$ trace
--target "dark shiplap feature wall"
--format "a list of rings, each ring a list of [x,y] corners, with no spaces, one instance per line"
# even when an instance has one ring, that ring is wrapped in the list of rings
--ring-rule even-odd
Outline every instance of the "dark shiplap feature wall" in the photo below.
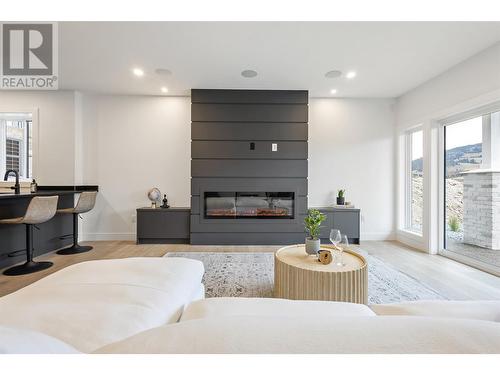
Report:
[[[252,123],[250,127],[248,122],[192,122],[192,140],[207,140],[211,139],[226,140],[247,140],[252,139],[256,141],[266,140],[271,141],[277,140],[281,141],[285,140],[290,141],[302,141],[307,140],[308,134],[307,122],[299,123],[264,123],[260,122]]]
[[[211,103],[209,104],[193,103],[191,114],[192,121],[209,121],[232,122],[270,122],[274,123],[289,122],[307,122],[307,105],[299,104],[269,104],[221,104]]]
[[[276,160],[270,158],[266,160],[258,160],[236,159],[227,160],[213,159],[193,159],[191,166],[192,177],[247,177],[251,178],[278,177],[289,177],[287,178],[300,177],[307,178],[307,160]]]
[[[192,103],[200,103],[204,104],[208,103],[231,104],[308,104],[308,91],[302,90],[238,90],[216,89],[205,90],[203,89],[193,89],[191,92],[191,99]]]
[[[195,90],[191,91],[192,107],[192,120],[191,135],[192,139],[191,190],[192,197],[191,214],[191,244],[281,244],[298,243],[304,241],[303,220],[307,210],[307,188],[308,95],[308,91],[268,90]],[[202,214],[203,195],[204,191],[295,191],[295,219],[205,219]],[[272,152],[272,143],[278,143],[278,151]],[[250,143],[255,144],[251,150]]]

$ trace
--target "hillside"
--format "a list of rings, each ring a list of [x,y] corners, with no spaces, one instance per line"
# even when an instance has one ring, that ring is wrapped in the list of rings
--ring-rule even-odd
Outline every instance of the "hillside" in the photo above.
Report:
[[[472,158],[471,155],[476,154],[482,154],[482,143],[475,144],[462,146],[447,150],[446,155],[446,164],[447,170],[451,172],[446,175],[455,175],[460,172],[461,169],[466,170],[466,168],[460,168],[460,165],[475,164],[480,164],[479,158]],[[412,161],[412,169],[418,171],[423,171],[423,160],[424,159],[420,158]]]

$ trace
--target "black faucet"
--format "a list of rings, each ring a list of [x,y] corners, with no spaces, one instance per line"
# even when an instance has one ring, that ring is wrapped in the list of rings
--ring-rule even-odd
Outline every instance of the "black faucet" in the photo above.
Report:
[[[12,170],[6,170],[4,177],[4,181],[7,181],[8,178],[11,173],[14,173],[16,178],[14,187],[12,187],[10,188],[14,190],[15,194],[20,194],[19,174],[18,171],[10,169]]]

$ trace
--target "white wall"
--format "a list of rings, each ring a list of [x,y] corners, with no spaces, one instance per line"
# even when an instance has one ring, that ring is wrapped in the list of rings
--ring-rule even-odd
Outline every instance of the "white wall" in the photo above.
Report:
[[[100,193],[95,209],[87,215],[83,223],[83,234],[86,239],[102,240],[123,239],[135,239],[135,223],[133,219],[136,208],[150,205],[146,192],[153,187],[157,187],[166,194],[171,206],[190,206],[190,98],[186,97],[105,96],[94,96],[84,94],[81,99],[82,107],[82,133],[81,156],[78,160],[83,183],[99,185]]]
[[[154,185],[167,194],[171,206],[190,206],[190,98],[165,97],[117,96],[80,95],[82,123],[80,157],[76,157],[77,173],[81,172],[83,184],[99,184],[100,192],[96,207],[83,222],[83,232],[86,239],[102,240],[113,239],[135,239],[135,224],[132,219],[136,208],[149,205],[145,192]],[[332,203],[337,188],[347,188],[347,198],[362,209],[362,238],[367,239],[385,239],[394,237],[394,119],[392,111],[392,100],[365,100],[311,99],[309,110],[309,204],[318,206]]]
[[[82,157],[83,178],[82,183],[100,185],[99,199],[96,207],[83,223],[83,231],[86,239],[135,239],[135,224],[132,219],[136,208],[149,205],[145,192],[154,185],[167,194],[170,204],[176,206],[190,206],[190,98],[125,96],[102,96],[82,95],[83,134]],[[392,110],[392,100],[365,100],[311,99],[309,110],[309,204],[318,206],[332,203],[337,188],[346,188],[348,199],[362,209],[362,238],[367,239],[386,239],[394,237],[394,118]]]
[[[490,95],[494,101],[497,92],[500,88],[500,42],[455,66],[438,76],[398,98],[396,106],[397,123],[399,127],[406,127],[415,125],[432,117],[446,116],[466,105],[469,100],[472,106],[481,101],[487,102]]]
[[[395,219],[395,135],[393,105],[394,101],[390,99],[310,99],[309,107],[309,206],[320,206],[334,203],[337,189],[346,188],[346,199],[362,210],[361,234],[362,239],[390,239],[394,237]]]
[[[26,92],[0,91],[0,112],[29,112],[38,111],[38,151],[34,158],[35,167],[34,176],[40,185],[73,185],[74,176],[74,92],[66,91],[42,92]]]

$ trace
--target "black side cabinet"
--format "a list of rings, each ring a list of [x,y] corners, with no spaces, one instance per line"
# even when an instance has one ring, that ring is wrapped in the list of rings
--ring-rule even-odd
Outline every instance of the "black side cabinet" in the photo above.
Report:
[[[190,233],[190,218],[191,208],[170,208],[166,209],[158,208],[139,208],[137,211],[137,244],[154,244],[169,243],[173,244],[184,243],[189,243]]]
[[[329,239],[330,229],[336,229],[340,230],[342,234],[348,236],[350,243],[355,244],[360,244],[360,209],[352,208],[342,208],[320,207],[315,208],[319,210],[327,216],[325,222],[323,222],[320,234],[321,242],[324,243],[330,243]]]

